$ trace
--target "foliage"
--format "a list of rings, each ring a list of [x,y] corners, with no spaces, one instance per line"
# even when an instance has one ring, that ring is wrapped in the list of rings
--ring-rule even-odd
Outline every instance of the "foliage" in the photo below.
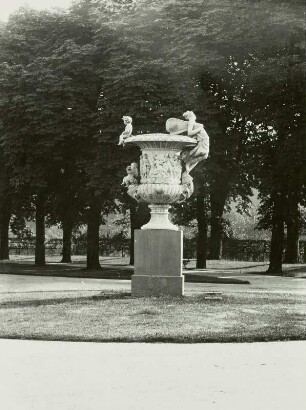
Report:
[[[23,240],[26,239],[31,239],[33,236],[32,231],[27,225],[24,218],[21,218],[15,215],[12,216],[10,223],[10,228],[13,234],[16,235],[17,239]]]
[[[10,18],[1,42],[6,60],[2,63],[0,112],[1,110],[1,144],[6,162],[12,171],[11,184],[18,191],[26,191],[30,188],[32,194],[48,188],[52,189],[56,185],[59,174],[63,174],[69,166],[69,159],[73,158],[73,165],[78,161],[78,153],[84,153],[84,147],[90,145],[89,129],[93,118],[88,95],[89,83],[84,81],[88,76],[92,78],[91,64],[94,57],[94,47],[70,40],[69,22],[64,14],[51,14],[25,9]],[[81,30],[77,30],[78,38]]]
[[[119,149],[117,145],[118,136],[122,130],[122,115],[133,116],[134,134],[164,131],[166,118],[181,115],[187,108],[196,112],[199,122],[204,123],[211,140],[211,154],[207,161],[197,166],[193,173],[197,191],[204,195],[207,206],[207,218],[214,217],[220,226],[226,227],[224,213],[233,199],[238,200],[240,212],[248,210],[251,189],[254,185],[259,189],[261,204],[261,227],[272,229],[276,198],[282,198],[281,216],[297,220],[305,203],[305,113],[304,74],[305,70],[303,1],[241,0],[209,0],[204,3],[200,0],[173,0],[166,2],[159,0],[120,1],[102,0],[81,0],[74,2],[68,12],[38,12],[25,7],[14,14],[0,31],[0,147],[4,163],[9,170],[11,191],[26,205],[29,214],[34,196],[43,193],[48,200],[49,223],[57,223],[68,217],[67,210],[75,224],[83,223],[92,202],[98,201],[104,215],[121,207],[120,202],[129,205],[120,185],[126,165],[140,157],[137,149]],[[176,208],[176,220],[182,225],[194,220],[196,214],[195,197]]]

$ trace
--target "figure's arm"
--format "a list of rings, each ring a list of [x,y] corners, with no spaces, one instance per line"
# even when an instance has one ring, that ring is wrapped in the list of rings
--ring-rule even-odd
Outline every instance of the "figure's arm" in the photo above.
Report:
[[[197,124],[195,123],[195,120],[191,119],[188,123],[188,136],[194,136],[200,132],[202,128],[203,129],[204,129],[202,124]],[[196,124],[196,126],[196,128],[194,130],[193,128],[195,124]]]
[[[186,130],[179,130],[181,131],[171,132],[170,135],[178,135],[186,132]]]
[[[199,133],[200,129],[199,128],[194,130],[193,130],[189,132],[188,131],[188,136],[192,137],[193,136],[194,136]]]
[[[193,119],[189,119],[188,123],[188,127],[187,130],[188,136],[192,136],[191,137],[197,134],[199,130],[194,130],[193,128],[195,124],[195,119],[191,118]]]

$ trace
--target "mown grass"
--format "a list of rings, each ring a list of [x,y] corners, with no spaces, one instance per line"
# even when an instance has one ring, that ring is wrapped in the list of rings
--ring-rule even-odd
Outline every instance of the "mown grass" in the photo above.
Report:
[[[79,341],[106,342],[160,342],[183,343],[214,342],[244,342],[306,339],[306,301],[303,295],[257,292],[223,294],[222,300],[208,298],[205,293],[189,293],[183,298],[132,298],[130,293],[81,291],[83,292],[48,292],[28,293],[21,296],[12,294],[0,303],[0,338]]]

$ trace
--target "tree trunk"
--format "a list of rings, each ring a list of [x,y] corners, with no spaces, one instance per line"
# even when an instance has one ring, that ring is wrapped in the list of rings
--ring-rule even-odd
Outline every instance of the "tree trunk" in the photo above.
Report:
[[[131,236],[129,249],[130,253],[130,259],[129,263],[130,265],[134,265],[134,240],[135,236],[134,232],[136,228],[136,207],[131,205],[130,208],[130,238]]]
[[[63,243],[62,254],[62,258],[61,262],[64,263],[71,263],[71,250],[72,236],[73,224],[70,220],[66,219],[62,221],[63,233]]]
[[[206,215],[205,203],[205,199],[203,193],[198,193],[197,198],[197,221],[198,227],[197,250],[197,257],[196,266],[197,268],[206,269],[206,265],[207,243],[207,231],[208,227]]]
[[[223,214],[227,196],[224,189],[221,193],[220,187],[217,186],[212,188],[210,196],[211,206],[211,219],[210,223],[211,227],[210,237],[209,254],[208,259],[212,260],[214,259],[219,261],[222,257],[222,252],[223,230]]]
[[[9,258],[9,224],[11,216],[11,212],[9,207],[8,204],[4,204],[4,205],[0,207],[0,260],[8,260]]]
[[[291,264],[299,263],[299,230],[298,223],[294,220],[289,220],[291,221],[287,221],[287,228],[286,249],[285,259],[284,262],[287,263],[293,263]]]
[[[88,214],[87,245],[87,270],[97,270],[102,268],[99,261],[99,238],[100,216],[101,211],[100,207],[96,202],[92,202],[89,210]]]
[[[278,274],[282,273],[282,261],[283,257],[284,237],[284,212],[283,207],[284,205],[283,198],[280,194],[280,196],[276,197],[274,201],[272,221],[273,225],[272,228],[272,232],[270,252],[270,260],[269,267],[266,273]]]
[[[9,173],[4,163],[4,159],[0,151],[0,260],[5,260],[9,259],[9,224],[11,216],[11,199],[9,193],[9,179],[8,175]]]
[[[270,252],[270,263],[268,268],[267,273],[278,273],[276,274],[282,273],[282,260],[283,254],[284,232],[284,222],[275,223],[272,229],[271,245]]]
[[[208,259],[213,260],[221,260],[222,258],[223,242],[223,233],[222,220],[222,216],[218,216],[214,215],[211,219],[211,229],[210,240],[209,255]]]
[[[45,203],[43,195],[38,194],[36,200],[36,211],[35,215],[36,225],[36,231],[35,252],[35,266],[45,266]]]

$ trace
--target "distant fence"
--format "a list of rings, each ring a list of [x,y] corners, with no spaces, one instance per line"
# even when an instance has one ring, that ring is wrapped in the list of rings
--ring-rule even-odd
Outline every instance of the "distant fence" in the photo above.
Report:
[[[233,260],[256,261],[268,261],[270,252],[270,241],[264,240],[243,240],[232,239],[228,240],[225,240],[223,246],[223,259]]]
[[[227,238],[223,240],[222,249],[222,259],[227,260],[236,260],[245,261],[264,262],[269,261],[270,247],[270,240],[243,240],[231,238]],[[184,256],[190,258],[196,258],[196,237],[191,239],[184,239]],[[306,241],[300,241],[299,247],[300,251],[300,261],[306,262]]]
[[[269,261],[270,243],[268,240],[240,240],[231,238],[223,240],[223,247],[222,258],[226,260],[255,261]],[[130,240],[127,238],[117,237],[112,238],[100,237],[100,256],[128,256],[129,252]],[[35,252],[35,238],[24,240],[19,240],[12,237],[9,241],[10,254],[25,255],[33,255]],[[46,241],[46,254],[50,256],[53,255],[60,255],[62,252],[62,239],[55,238]],[[196,258],[197,238],[184,239],[184,258]],[[86,254],[86,237],[82,237],[73,240],[72,247],[72,254],[78,255],[82,255]],[[306,262],[306,241],[300,241],[300,260]]]
[[[19,240],[21,239],[9,238],[9,250],[10,254],[21,255],[31,255],[35,254],[35,238],[27,239]],[[46,250],[47,255],[61,254],[62,250],[62,239],[55,238],[49,240],[45,242]]]
[[[106,238],[100,238],[99,245],[101,256],[127,256],[129,253],[129,249],[130,243],[129,239],[123,238],[118,239]],[[22,240],[14,238],[9,238],[9,250],[10,254],[21,255],[31,255],[35,254],[35,238]],[[62,239],[58,238],[48,239],[45,243],[46,255],[50,256],[55,255],[61,255],[62,251]],[[72,254],[79,255],[85,255],[87,251],[87,245],[86,238],[82,237],[72,241]]]

